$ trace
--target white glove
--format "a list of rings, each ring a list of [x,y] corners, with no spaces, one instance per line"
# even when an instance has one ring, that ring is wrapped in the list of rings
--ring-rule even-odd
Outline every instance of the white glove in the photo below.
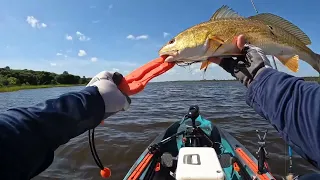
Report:
[[[88,86],[96,86],[98,89],[104,101],[105,107],[105,114],[104,118],[105,118],[119,111],[124,110],[124,111],[128,109],[131,103],[131,99],[126,95],[121,92],[118,88],[117,85],[119,85],[123,77],[120,73],[114,72],[116,73],[111,73],[106,71],[102,71],[94,77],[91,80],[87,85]]]

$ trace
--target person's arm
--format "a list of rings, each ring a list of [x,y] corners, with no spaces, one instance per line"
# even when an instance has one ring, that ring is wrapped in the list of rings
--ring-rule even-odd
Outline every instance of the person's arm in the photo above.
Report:
[[[105,112],[105,108],[103,100],[96,87],[88,87],[79,92],[74,92],[65,94],[55,99],[50,99],[43,102],[32,107],[22,108],[14,108],[0,114],[0,177],[4,179],[29,179],[43,171],[53,162],[54,152],[60,145],[67,143],[71,139],[83,133],[89,129],[96,127],[102,120]]]
[[[296,152],[315,166],[320,168],[320,85],[313,82],[307,82],[300,78],[289,75],[270,68],[266,68],[256,76],[254,81],[249,85],[246,100],[249,105],[254,108],[256,112],[267,119],[274,126],[281,136],[293,149]]]
[[[271,68],[269,60],[261,48],[254,46],[250,44],[246,44],[244,36],[240,35],[237,39],[236,45],[244,55],[236,58],[213,58],[209,60],[221,66],[221,67],[235,77],[248,88],[246,103],[254,108],[256,112],[269,121],[274,126],[281,136],[296,152],[315,166],[320,168],[320,107],[320,85],[312,82],[306,82],[301,78],[295,77],[285,73],[279,72]]]
[[[123,94],[117,87],[123,78],[121,74],[117,73],[111,73],[104,71],[94,77],[88,84],[86,88],[78,92],[73,92],[64,94],[57,98],[47,100],[42,103],[29,107],[12,108],[0,115],[0,179],[8,179],[12,180],[19,179],[29,179],[39,174],[52,164],[54,156],[54,151],[61,145],[66,143],[71,139],[83,133],[88,130],[96,127],[104,119],[122,110],[127,110],[131,102],[129,97]]]

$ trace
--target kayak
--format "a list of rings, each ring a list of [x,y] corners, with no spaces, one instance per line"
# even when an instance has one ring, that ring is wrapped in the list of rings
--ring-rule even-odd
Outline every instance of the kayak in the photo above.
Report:
[[[200,115],[198,106],[191,106],[187,114],[180,120],[175,122],[154,140],[144,151],[129,170],[124,179],[129,180],[152,180],[156,179],[189,180],[243,180],[251,179],[264,180],[276,179],[269,171],[265,161],[266,155],[264,139],[266,134],[261,138],[258,133],[259,143],[258,160],[238,141],[226,131],[220,128]]]

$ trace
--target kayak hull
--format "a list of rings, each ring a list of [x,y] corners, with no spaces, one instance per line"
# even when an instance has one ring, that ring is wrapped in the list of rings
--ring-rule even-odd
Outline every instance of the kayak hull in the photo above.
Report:
[[[262,174],[258,174],[258,160],[238,141],[226,131],[214,125],[214,130],[219,132],[220,139],[219,152],[216,150],[220,163],[225,175],[226,180],[250,179],[254,178],[264,180],[275,179],[266,167],[265,170]],[[162,165],[161,156],[164,153],[170,153],[173,157],[177,156],[181,147],[182,138],[177,137],[176,139],[168,143],[157,153],[151,153],[147,147],[130,169],[124,178],[126,180],[133,180],[140,179],[138,180],[165,179],[174,179],[175,165],[172,167],[166,167]],[[178,132],[184,125],[185,121],[183,120],[174,123],[169,127],[152,142],[149,147],[154,144],[158,143],[168,137]],[[200,127],[205,130],[209,130],[212,126],[212,122],[205,119],[200,116],[196,119],[207,127]]]

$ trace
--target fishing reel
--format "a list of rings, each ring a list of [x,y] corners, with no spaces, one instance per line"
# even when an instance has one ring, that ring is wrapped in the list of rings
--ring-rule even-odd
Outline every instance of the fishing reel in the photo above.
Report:
[[[195,105],[196,106],[190,106],[188,113],[185,116],[184,120],[189,119],[191,119],[191,121],[186,121],[186,129],[164,139],[158,143],[152,145],[148,147],[149,152],[151,153],[155,153],[161,151],[161,146],[169,142],[170,141],[175,140],[177,136],[183,135],[182,141],[185,143],[185,147],[204,147],[206,146],[213,147],[214,145],[209,136],[200,128],[201,122],[195,120],[199,117],[199,107]]]
[[[245,55],[238,55],[240,56],[235,56],[233,57],[234,61],[234,71],[235,73],[247,68],[251,66],[251,64],[247,59]]]
[[[199,107],[196,105],[193,106],[190,106],[189,110],[185,118],[189,118],[192,120],[186,122],[187,127],[184,136],[183,140],[185,144],[186,147],[201,147],[208,146],[213,147],[214,143],[213,143],[208,135],[200,128],[201,122],[195,120],[199,117],[200,113],[199,112]]]

